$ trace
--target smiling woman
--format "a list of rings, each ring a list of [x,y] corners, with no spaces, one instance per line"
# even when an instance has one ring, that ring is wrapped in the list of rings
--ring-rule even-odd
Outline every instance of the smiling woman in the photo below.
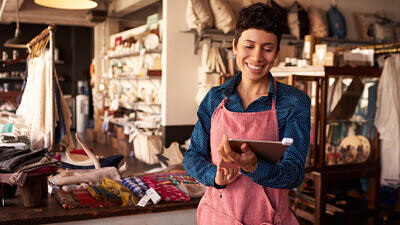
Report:
[[[304,175],[304,165],[308,147],[310,127],[310,100],[308,96],[295,88],[275,81],[269,71],[278,53],[282,30],[281,17],[277,10],[259,2],[240,11],[233,44],[233,49],[236,56],[236,63],[241,71],[221,86],[212,88],[207,94],[201,103],[198,110],[198,120],[191,138],[191,144],[185,156],[183,164],[189,174],[207,186],[207,190],[201,201],[197,210],[197,216],[198,224],[211,224],[215,225],[230,224],[299,224],[293,212],[289,209],[288,194],[288,189],[296,187],[302,182]],[[293,138],[293,144],[288,148],[280,161],[276,163],[264,160],[256,155],[247,143],[241,144],[241,153],[232,150],[227,138],[265,141],[280,141],[284,138]]]

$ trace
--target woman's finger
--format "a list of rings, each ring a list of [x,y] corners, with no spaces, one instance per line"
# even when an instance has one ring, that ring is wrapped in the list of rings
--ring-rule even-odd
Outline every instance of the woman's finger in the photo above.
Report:
[[[240,155],[232,150],[228,140],[228,137],[225,135],[224,134],[222,142],[223,150],[225,153],[225,157],[231,162],[236,162],[238,157]]]
[[[221,156],[225,162],[232,162],[231,160],[227,155],[223,149],[224,147],[221,145],[217,150],[218,152]]]

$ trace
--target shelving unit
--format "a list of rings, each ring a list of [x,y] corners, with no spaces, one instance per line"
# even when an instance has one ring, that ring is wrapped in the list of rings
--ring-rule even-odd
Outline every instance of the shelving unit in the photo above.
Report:
[[[224,42],[222,41],[227,41],[227,37],[231,42],[235,33],[232,32],[224,34],[221,30],[215,29],[206,29],[199,33],[195,30],[186,30],[181,32],[186,33],[190,33],[194,34],[194,54],[197,54],[197,52],[200,42],[206,39],[209,39]],[[373,41],[363,40],[341,39],[331,37],[321,38],[321,43],[327,43],[333,45],[341,45],[345,44],[349,45],[354,44],[360,45],[361,44],[365,45],[372,44],[377,44]],[[303,45],[304,40],[298,40],[294,35],[286,34],[282,34],[282,41],[287,41],[290,45],[294,45],[301,46]]]
[[[317,225],[322,224],[326,224],[326,205],[327,201],[326,196],[329,183],[362,178],[369,178],[368,209],[367,215],[369,224],[373,224],[378,212],[379,200],[380,174],[379,145],[378,133],[372,138],[368,136],[371,147],[371,152],[368,159],[364,162],[345,164],[328,165],[326,161],[326,149],[328,142],[327,134],[328,114],[327,106],[328,102],[328,95],[329,79],[334,78],[365,78],[363,79],[379,78],[381,70],[377,68],[367,67],[358,67],[354,68],[348,67],[307,67],[303,68],[291,67],[284,68],[272,68],[271,73],[275,76],[281,77],[286,75],[289,84],[296,86],[298,82],[308,81],[312,81],[317,83],[314,90],[316,94],[312,95],[315,109],[312,113],[313,117],[312,119],[315,132],[314,146],[313,150],[315,150],[311,155],[311,164],[308,171],[308,176],[313,179],[315,186],[315,209],[313,214],[301,209],[296,209],[296,213],[301,216]],[[351,122],[351,119],[345,120]],[[368,132],[374,132],[372,129]],[[335,122],[341,122],[341,120]]]
[[[130,52],[114,55],[104,57],[107,59],[117,59],[121,58],[130,57],[138,56],[146,54],[161,53],[162,53],[162,50],[160,49],[154,49],[150,50],[145,50],[141,52]]]

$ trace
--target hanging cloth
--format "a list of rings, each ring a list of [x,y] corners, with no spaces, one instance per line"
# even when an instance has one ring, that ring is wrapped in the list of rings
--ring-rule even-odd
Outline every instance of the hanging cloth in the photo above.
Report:
[[[22,96],[21,103],[18,108],[16,113],[25,120],[25,124],[28,128],[30,134],[31,148],[34,149],[50,148],[52,146],[54,134],[54,130],[52,126],[54,117],[53,112],[53,107],[54,107],[52,94],[53,90],[52,73],[52,67],[50,63],[50,52],[42,50],[40,56],[30,59],[28,63],[28,75],[25,90]]]
[[[375,126],[380,134],[381,144],[381,184],[398,188],[400,185],[399,173],[400,175],[400,101],[399,103],[400,96],[400,55],[393,55],[385,60],[383,69],[378,87],[377,104],[376,102],[377,108],[375,118]]]

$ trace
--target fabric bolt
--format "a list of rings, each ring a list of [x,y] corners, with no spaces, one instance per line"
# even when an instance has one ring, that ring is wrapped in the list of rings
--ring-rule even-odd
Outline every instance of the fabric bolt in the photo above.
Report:
[[[399,103],[400,95],[400,55],[393,55],[385,60],[384,65],[378,86],[378,90],[376,106],[375,125],[380,135],[381,143],[381,184],[397,188],[400,186],[400,138],[400,101]]]
[[[190,199],[184,192],[178,189],[178,188],[171,184],[160,184],[150,176],[145,176],[141,178],[146,184],[147,184],[149,188],[153,188],[161,197],[162,200],[167,201],[189,201]]]
[[[286,151],[281,162],[276,165],[272,164],[260,159],[258,161],[258,167],[251,177],[257,183],[264,186],[289,189],[297,187],[302,181],[304,176],[304,165],[309,143],[310,117],[310,99],[305,93],[300,91],[294,87],[277,82],[277,92],[273,87],[273,82],[270,82],[268,96],[263,96],[251,103],[246,110],[246,113],[253,113],[271,109],[272,105],[272,98],[276,103],[276,107],[280,142],[285,137],[289,137],[293,138],[294,142]],[[236,89],[241,80],[241,73],[239,73],[219,87],[215,87],[210,90],[200,105],[197,113],[198,119],[191,137],[191,144],[185,155],[183,163],[187,173],[203,184],[216,187],[214,180],[217,169],[215,165],[208,163],[211,158],[210,151],[210,139],[211,119],[212,114],[223,99],[227,97],[225,107],[232,112],[245,112],[241,103],[240,97]],[[271,74],[269,74],[269,81],[274,80]]]
[[[288,190],[267,187],[257,184],[251,174],[256,172],[247,173],[241,169],[242,175],[233,183],[227,185],[222,191],[212,187],[207,187],[206,193],[201,200],[197,212],[197,220],[199,225],[206,224],[220,225],[229,224],[266,224],[273,225],[285,224],[290,225],[299,224],[294,214],[289,207]],[[228,110],[225,106],[228,98],[225,97],[214,112],[211,119],[210,141],[211,149],[211,161],[213,165],[217,165],[223,160],[217,149],[221,145],[224,135],[233,138],[243,139],[275,141],[279,140],[279,132],[275,101],[273,98],[271,109],[263,111],[250,113],[233,112]],[[276,80],[271,80],[273,87],[276,92]]]
[[[122,185],[123,185],[129,188],[134,194],[140,198],[141,198],[145,195],[148,188],[147,184],[143,182],[140,178],[136,177],[129,177],[127,178],[122,178],[121,181]]]

